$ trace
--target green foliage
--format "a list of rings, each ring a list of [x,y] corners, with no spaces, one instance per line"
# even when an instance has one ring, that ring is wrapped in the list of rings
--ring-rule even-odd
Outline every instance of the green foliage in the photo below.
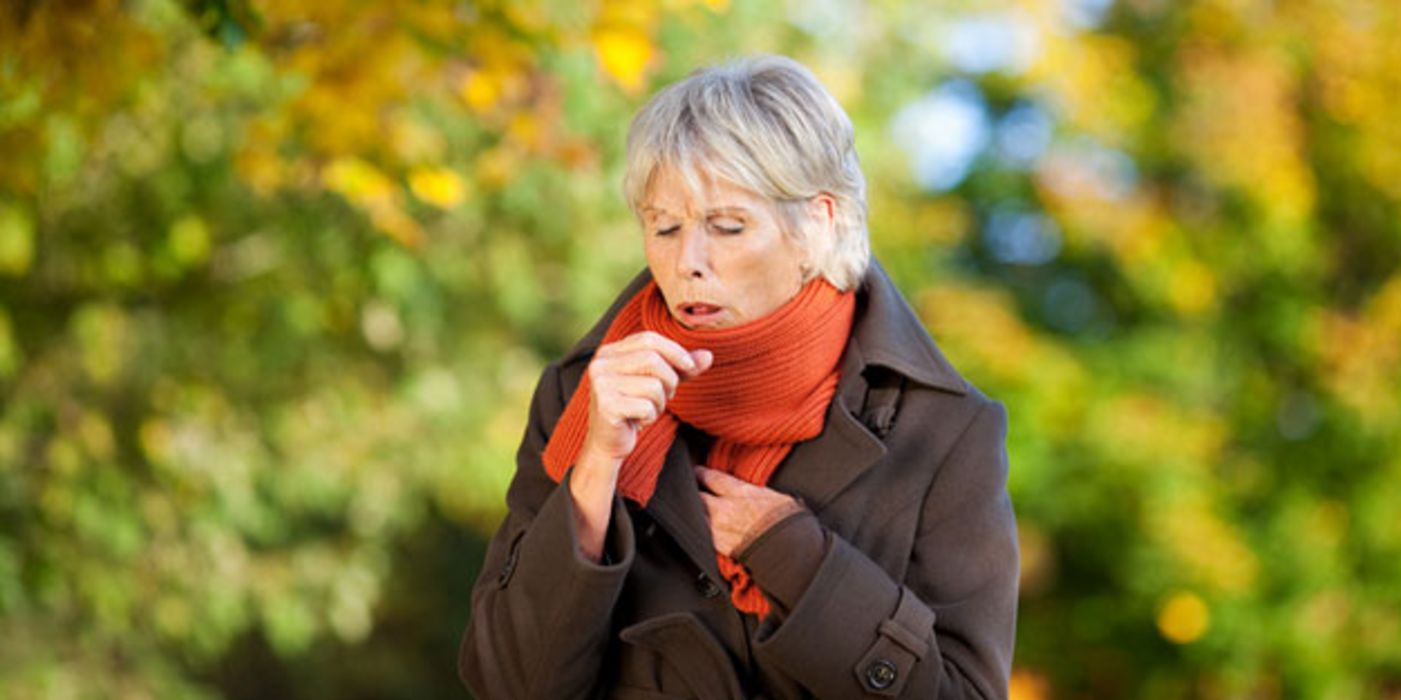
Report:
[[[643,262],[618,183],[626,121],[651,89],[725,55],[764,50],[789,53],[812,66],[851,111],[869,180],[874,247],[959,369],[1011,408],[1012,491],[1022,525],[1023,573],[1015,697],[1393,697],[1401,686],[1401,534],[1392,511],[1401,483],[1401,121],[1397,10],[1384,1],[1288,3],[1128,0],[1086,20],[1097,3],[826,3],[809,9],[765,0],[645,3],[94,0],[85,4],[21,2],[0,12],[0,612],[0,695],[7,697],[434,697],[457,693],[452,659],[482,543],[498,521],[529,394],[541,366],[575,340]],[[910,171],[919,153],[896,115],[952,78],[992,126],[1041,112],[1048,141],[1023,159],[998,129],[961,178],[933,188]],[[968,17],[1010,23],[1030,44],[984,35],[985,47],[1030,46],[1025,56],[982,68],[958,57],[956,31]]]

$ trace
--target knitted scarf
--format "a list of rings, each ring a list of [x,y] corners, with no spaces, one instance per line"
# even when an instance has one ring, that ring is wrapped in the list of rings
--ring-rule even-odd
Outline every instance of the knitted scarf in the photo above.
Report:
[[[623,496],[645,506],[653,494],[666,454],[682,421],[714,437],[706,466],[764,486],[795,443],[819,436],[839,378],[838,365],[849,336],[855,305],[855,294],[841,292],[819,277],[803,286],[795,297],[767,316],[736,326],[717,329],[687,329],[672,317],[655,282],[650,282],[621,308],[602,340],[605,345],[646,329],[658,333],[690,350],[709,349],[715,357],[712,366],[698,377],[682,381],[662,416],[640,432],[634,451],[623,462],[616,487]],[[548,473],[557,483],[576,460],[587,433],[590,381],[586,373],[562,414],[542,456]],[[769,604],[742,566],[725,556],[717,554],[721,571],[731,585],[731,598],[738,609],[763,617]]]

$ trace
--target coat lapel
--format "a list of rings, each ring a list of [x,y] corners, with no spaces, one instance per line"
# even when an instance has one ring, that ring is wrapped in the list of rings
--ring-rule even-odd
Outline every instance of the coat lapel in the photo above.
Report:
[[[816,439],[798,444],[770,481],[773,488],[802,497],[811,509],[819,512],[841,492],[876,464],[887,452],[883,443],[856,416],[863,411],[868,387],[865,372],[869,366],[879,366],[892,370],[918,383],[952,393],[966,393],[968,387],[944,357],[879,264],[872,259],[859,296],[856,320],[843,360],[837,392],[828,409],[825,429]]]
[[[885,445],[854,416],[851,407],[859,408],[867,387],[862,373],[865,363],[859,343],[853,337],[843,358],[839,385],[827,411],[825,428],[817,438],[797,444],[770,480],[770,488],[801,497],[814,512],[819,512],[843,490],[873,466],[886,452]]]
[[[716,582],[724,581],[718,569],[717,558],[693,470],[694,463],[685,440],[679,432],[668,452],[655,490],[646,510],[672,537],[695,563]]]
[[[861,407],[867,387],[862,371],[867,364],[860,345],[853,337],[842,360],[841,378],[835,395],[827,410],[825,429],[818,437],[796,445],[772,477],[769,487],[800,497],[815,512],[820,512],[838,494],[878,462],[887,453],[883,442],[869,431],[853,413]],[[646,510],[667,530],[691,559],[716,581],[722,580],[693,469],[694,463],[682,434],[678,434],[667,454],[656,490]]]

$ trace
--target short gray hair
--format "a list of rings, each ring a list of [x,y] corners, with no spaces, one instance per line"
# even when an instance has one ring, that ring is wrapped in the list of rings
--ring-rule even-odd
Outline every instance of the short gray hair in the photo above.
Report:
[[[814,263],[808,277],[821,275],[842,291],[853,289],[865,273],[870,256],[867,228],[866,184],[855,149],[853,127],[842,107],[807,68],[787,57],[762,55],[699,69],[661,90],[634,116],[628,135],[624,193],[631,208],[638,215],[654,174],[662,167],[675,167],[695,189],[699,171],[762,195],[774,203],[788,234],[808,248]],[[813,250],[800,225],[808,200],[822,192],[831,195],[837,204],[833,245]]]

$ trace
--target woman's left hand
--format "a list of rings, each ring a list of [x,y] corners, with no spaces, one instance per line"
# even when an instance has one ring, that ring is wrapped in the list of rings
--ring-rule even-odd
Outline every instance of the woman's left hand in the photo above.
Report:
[[[706,511],[709,525],[716,552],[732,557],[763,532],[781,520],[804,507],[797,499],[784,493],[750,483],[721,471],[697,465],[694,470],[701,488],[701,498]]]

